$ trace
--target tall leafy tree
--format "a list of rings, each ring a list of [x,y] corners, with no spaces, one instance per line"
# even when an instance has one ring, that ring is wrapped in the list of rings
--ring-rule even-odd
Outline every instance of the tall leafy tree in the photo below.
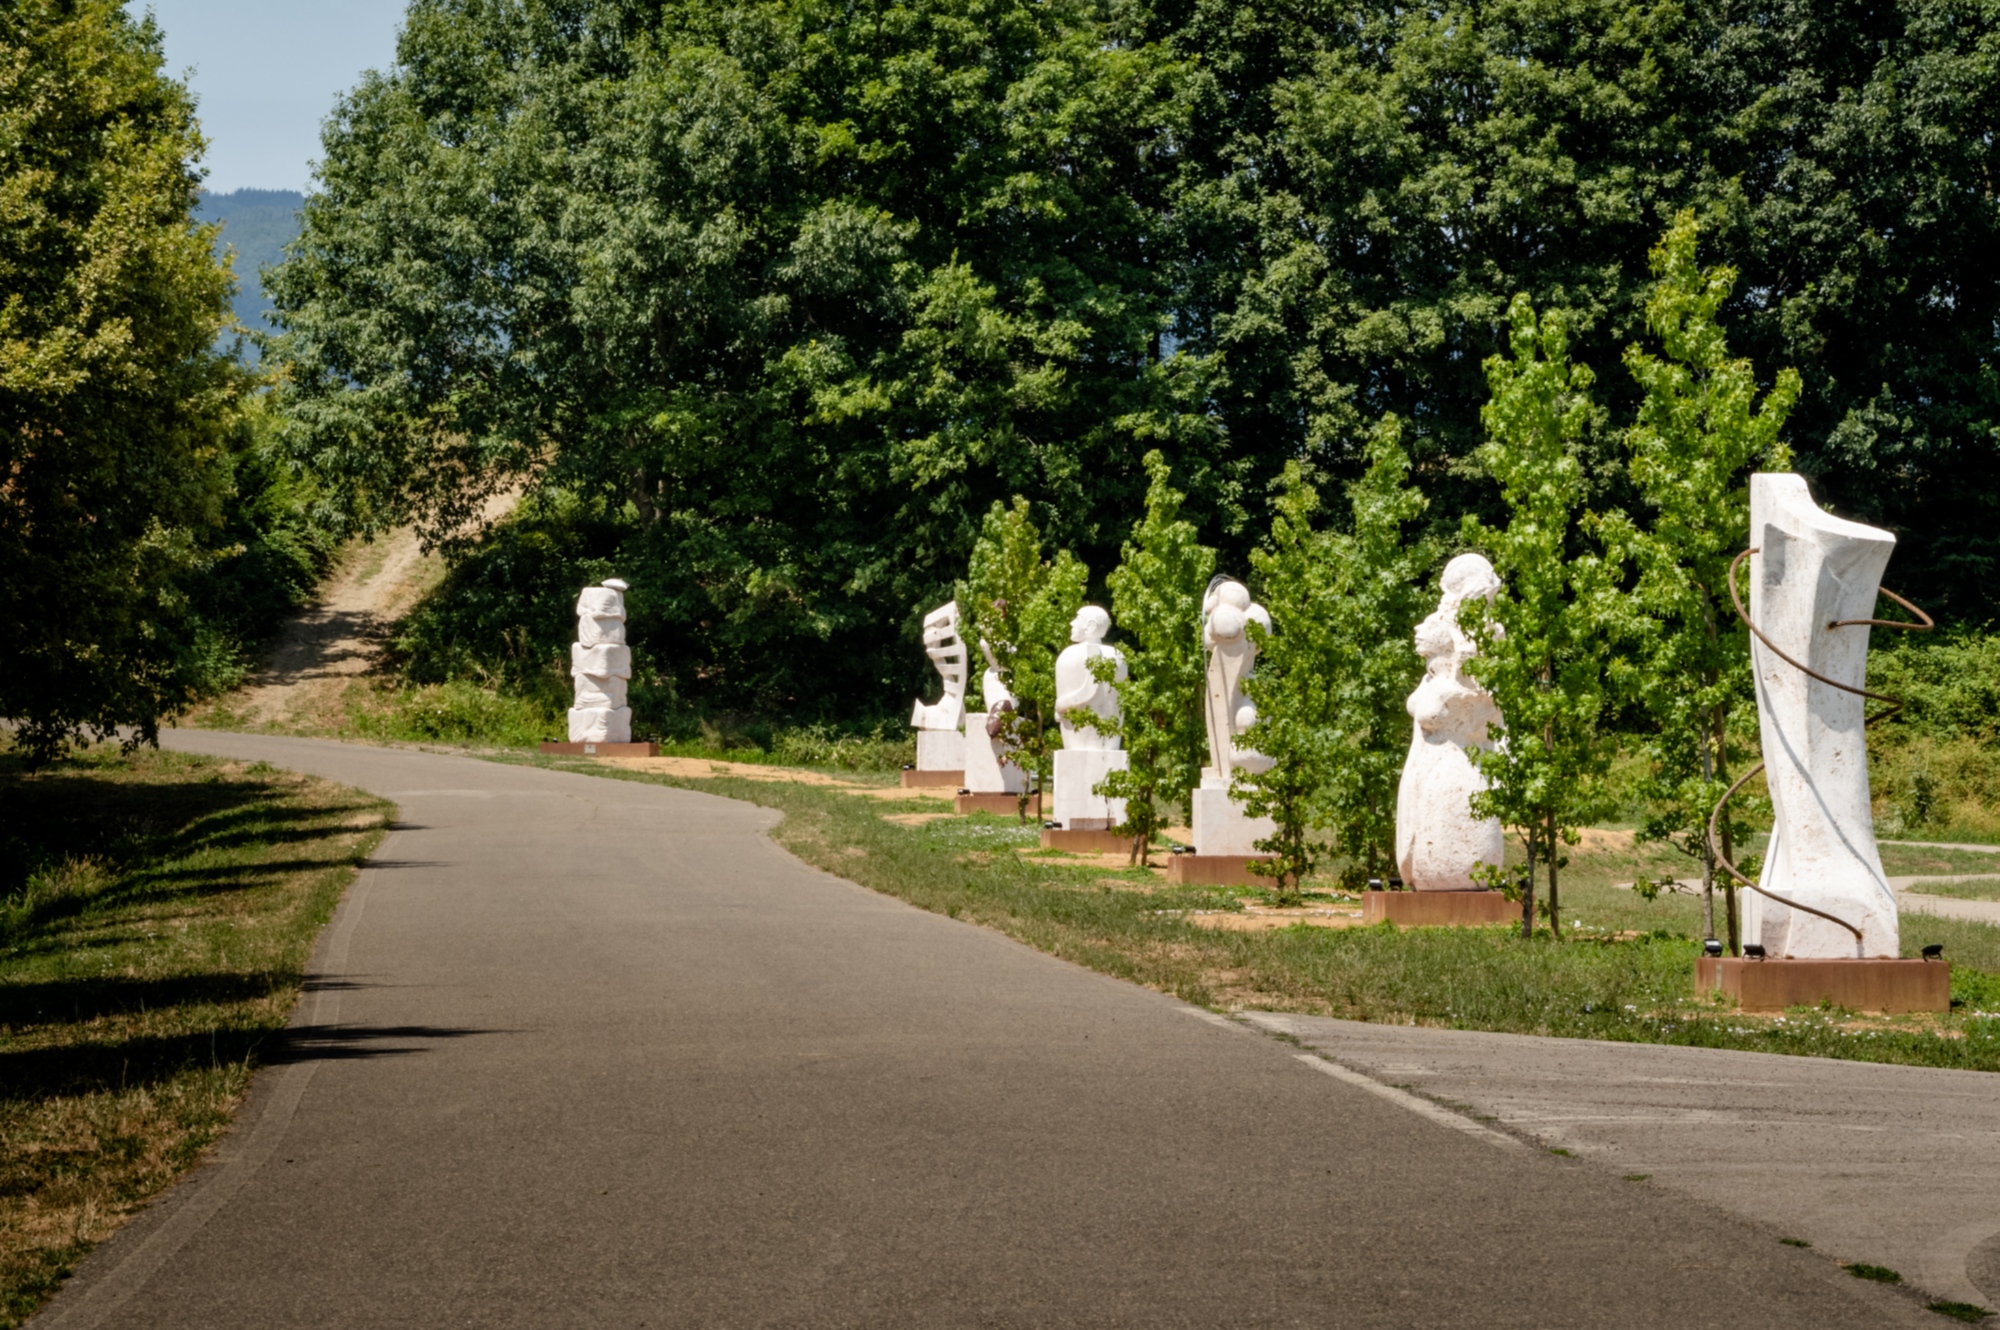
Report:
[[[151,741],[160,717],[185,704],[198,681],[187,597],[187,579],[209,563],[229,484],[228,438],[245,379],[215,344],[229,317],[230,275],[210,254],[213,229],[193,224],[202,145],[188,89],[163,74],[158,30],[128,17],[114,0],[25,0],[0,9],[0,461],[0,710],[19,723],[18,739],[44,757],[81,735],[106,736],[126,724]]]
[[[1508,514],[1504,527],[1467,518],[1464,539],[1487,552],[1503,584],[1489,620],[1486,605],[1476,598],[1465,606],[1463,628],[1479,642],[1479,653],[1466,667],[1494,696],[1506,723],[1505,742],[1488,751],[1469,750],[1490,788],[1473,798],[1474,811],[1518,829],[1527,844],[1527,867],[1523,885],[1523,936],[1532,936],[1538,870],[1547,876],[1545,906],[1554,938],[1561,935],[1559,880],[1563,847],[1577,842],[1577,828],[1598,812],[1601,776],[1610,756],[1600,722],[1607,698],[1608,631],[1618,625],[1620,601],[1604,557],[1584,545],[1587,514],[1579,447],[1592,422],[1591,372],[1569,360],[1563,317],[1555,312],[1539,317],[1524,294],[1509,306],[1510,355],[1489,357],[1485,367],[1493,395],[1484,415],[1488,437],[1476,456],[1498,485]]]
[[[1190,792],[1197,785],[1206,747],[1201,704],[1206,670],[1200,632],[1202,600],[1215,569],[1216,551],[1200,543],[1196,527],[1181,516],[1185,496],[1173,486],[1166,456],[1154,449],[1143,458],[1150,478],[1145,514],[1125,544],[1120,565],[1107,577],[1112,612],[1128,667],[1128,679],[1117,686],[1121,708],[1119,729],[1129,766],[1106,777],[1101,792],[1126,800],[1127,815],[1119,830],[1132,837],[1132,860],[1144,865],[1153,836],[1161,829],[1161,807],[1186,810]]]
[[[2000,196],[1980,184],[2000,170],[2000,13],[1966,0],[1766,0],[1688,5],[1556,0],[1326,10],[1256,1],[1159,9],[1177,42],[1204,55],[1175,213],[1186,247],[1181,320],[1189,350],[1215,359],[1216,408],[1240,446],[1269,457],[1303,449],[1336,476],[1359,473],[1362,423],[1390,410],[1403,416],[1441,527],[1469,510],[1496,521],[1499,498],[1470,456],[1482,442],[1483,359],[1505,349],[1510,292],[1565,315],[1572,359],[1594,371],[1608,413],[1580,440],[1592,502],[1626,504],[1618,426],[1637,409],[1641,390],[1619,367],[1624,348],[1644,331],[1649,245],[1681,209],[1695,209],[1712,252],[1742,275],[1717,316],[1755,365],[1799,367],[1798,464],[1831,503],[1898,530],[1903,558],[1948,607],[1982,613],[1993,603],[2000,424]]]
[[[683,691],[769,712],[877,706],[906,664],[884,631],[951,582],[992,502],[1028,496],[1057,544],[1093,562],[1114,554],[1144,493],[1143,447],[1160,447],[1205,498],[1207,521],[1237,502],[1220,433],[1208,424],[1200,383],[1161,342],[1168,288],[1153,235],[1163,208],[1161,171],[1180,123],[1179,63],[1116,8],[1083,0],[886,3],[863,15],[823,0],[767,0],[744,7],[589,0],[415,0],[392,69],[366,79],[334,112],[300,238],[269,284],[287,331],[272,352],[293,365],[295,444],[367,520],[416,519],[441,540],[488,494],[514,483],[573,497],[614,529],[620,565],[656,591],[649,619]]]
[[[1042,534],[1033,524],[1029,502],[1017,497],[1011,507],[996,502],[987,514],[970,559],[966,580],[957,587],[963,637],[976,653],[982,639],[992,647],[1002,680],[1016,700],[1016,710],[1005,714],[998,738],[1014,750],[1012,758],[1046,790],[1052,778],[1053,754],[1060,745],[1054,672],[1055,657],[1069,642],[1069,624],[1084,601],[1088,569],[1066,550],[1045,558]],[[1023,817],[1029,796],[1025,789],[1020,800]]]
[[[1421,582],[1435,560],[1434,547],[1411,533],[1427,504],[1410,480],[1411,462],[1402,447],[1400,421],[1387,416],[1370,432],[1367,471],[1347,487],[1349,520],[1345,529],[1314,529],[1320,502],[1300,463],[1287,466],[1268,545],[1252,554],[1261,599],[1273,616],[1273,631],[1264,643],[1249,688],[1260,714],[1247,742],[1276,761],[1269,772],[1241,778],[1250,812],[1273,817],[1278,834],[1262,848],[1275,855],[1279,885],[1289,890],[1314,868],[1326,846],[1312,832],[1331,831],[1331,850],[1348,860],[1343,883],[1352,888],[1388,874],[1394,859],[1397,786],[1411,723],[1404,705],[1422,665],[1407,643],[1423,611]]]
[[[1693,213],[1682,213],[1651,254],[1657,284],[1647,306],[1648,329],[1660,344],[1660,355],[1632,345],[1625,363],[1645,392],[1637,422],[1626,432],[1631,479],[1643,503],[1643,526],[1619,518],[1607,523],[1607,537],[1637,569],[1631,592],[1639,645],[1626,689],[1640,700],[1652,727],[1646,745],[1653,769],[1645,790],[1652,810],[1641,834],[1672,843],[1701,862],[1705,930],[1712,938],[1715,865],[1706,830],[1710,812],[1732,779],[1732,715],[1750,694],[1748,636],[1734,613],[1726,580],[1732,560],[1745,547],[1748,527],[1747,472],[1788,467],[1789,451],[1778,437],[1800,392],[1800,377],[1790,368],[1779,372],[1770,391],[1762,395],[1750,361],[1731,357],[1718,317],[1738,278],[1727,265],[1703,269],[1697,260],[1698,229]],[[1734,879],[1725,882],[1727,929],[1732,955],[1739,947]]]

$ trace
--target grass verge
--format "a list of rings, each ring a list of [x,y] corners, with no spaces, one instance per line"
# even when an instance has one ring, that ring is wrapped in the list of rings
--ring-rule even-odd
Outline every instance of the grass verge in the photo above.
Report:
[[[387,823],[390,805],[351,790],[268,767],[156,752],[124,756],[100,747],[29,776],[12,754],[0,753],[0,1246],[0,1327],[16,1326],[60,1284],[80,1257],[192,1164],[226,1126],[254,1069],[288,1019],[315,936]]]
[[[995,929],[1053,955],[1214,1008],[1279,1010],[1382,1022],[1719,1048],[2000,1071],[2000,928],[1912,915],[1903,920],[1906,952],[1940,940],[1954,962],[1952,1014],[1889,1019],[1807,1009],[1776,1017],[1749,1017],[1692,995],[1700,903],[1693,895],[1666,892],[1653,902],[1614,884],[1649,852],[1610,832],[1597,854],[1578,851],[1564,891],[1570,939],[1558,944],[1545,930],[1525,943],[1516,930],[1283,927],[1260,931],[1225,931],[1199,926],[1193,918],[1271,902],[1259,889],[1174,886],[1155,873],[1035,851],[1036,831],[1002,818],[938,816],[938,800],[882,801],[786,782],[665,777],[563,759],[529,759],[601,776],[657,781],[768,806],[786,815],[774,837],[806,862],[928,910]],[[1307,898],[1333,907],[1337,895],[1321,889]]]

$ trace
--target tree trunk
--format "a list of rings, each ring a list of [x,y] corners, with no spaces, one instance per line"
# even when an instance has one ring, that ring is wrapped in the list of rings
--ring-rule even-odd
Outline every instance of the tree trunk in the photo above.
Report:
[[[1548,831],[1550,843],[1547,859],[1547,869],[1549,877],[1548,910],[1551,921],[1552,940],[1560,942],[1562,937],[1560,927],[1558,877],[1560,856],[1557,847],[1560,843],[1557,831],[1555,814],[1552,810],[1548,816]]]
[[[1527,831],[1527,870],[1524,882],[1522,900],[1523,911],[1522,936],[1524,940],[1532,939],[1534,924],[1534,914],[1537,832],[1531,828]]]

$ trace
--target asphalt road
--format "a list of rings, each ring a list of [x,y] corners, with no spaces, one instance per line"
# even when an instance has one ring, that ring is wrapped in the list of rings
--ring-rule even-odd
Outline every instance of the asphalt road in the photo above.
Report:
[[[1289,1037],[1345,1066],[1429,1099],[1459,1105],[1545,1147],[1567,1149],[1619,1174],[1646,1173],[1649,1183],[1709,1201],[1841,1260],[1887,1267],[1941,1299],[2000,1308],[2000,1078],[1990,1073],[1703,1049],[1378,1025],[1307,1016],[1249,1013],[1242,1020]]]
[[[95,1253],[37,1327],[341,1327],[1473,1327],[1930,1326],[1941,1323],[1903,1295],[1849,1277],[1821,1255],[1780,1245],[1778,1232],[1584,1161],[1556,1157],[1432,1108],[1429,1116],[1289,1044],[804,867],[767,840],[768,812],[696,793],[433,754],[251,736],[176,731],[170,747],[270,760],[395,799],[404,819],[360,876],[323,939],[287,1056],[264,1073],[219,1156]]]

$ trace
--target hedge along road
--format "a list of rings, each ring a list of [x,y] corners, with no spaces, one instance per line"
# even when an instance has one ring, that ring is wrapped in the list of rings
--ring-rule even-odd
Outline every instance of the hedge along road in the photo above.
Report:
[[[287,1048],[263,1073],[218,1156],[93,1255],[36,1324],[49,1327],[586,1327],[1553,1326],[1938,1325],[1913,1303],[1717,1210],[1542,1151],[1222,1019],[805,867],[768,841],[769,812],[699,793],[440,754],[184,730],[164,737],[176,749],[275,762],[394,799],[403,819],[353,886],[322,941]]]

